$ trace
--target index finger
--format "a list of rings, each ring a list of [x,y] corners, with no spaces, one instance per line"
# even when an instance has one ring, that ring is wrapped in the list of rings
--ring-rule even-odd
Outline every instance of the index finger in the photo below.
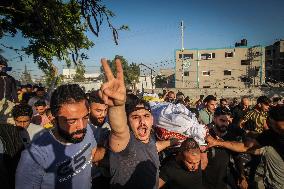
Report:
[[[108,64],[106,59],[104,58],[102,58],[101,61],[101,63],[103,67],[104,72],[105,72],[106,77],[108,81],[114,78],[113,74]]]
[[[117,79],[123,81],[124,81],[124,77],[122,65],[120,59],[116,59],[115,61],[117,72]]]

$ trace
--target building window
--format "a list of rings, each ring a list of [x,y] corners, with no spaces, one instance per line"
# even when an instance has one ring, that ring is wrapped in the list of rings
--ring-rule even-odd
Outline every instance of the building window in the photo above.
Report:
[[[224,70],[224,75],[231,75],[231,70]]]
[[[271,56],[271,50],[266,50],[266,54],[267,56]]]
[[[185,71],[184,74],[184,76],[189,76],[189,71]]]
[[[249,60],[241,60],[241,65],[250,65],[250,64]]]
[[[224,86],[224,88],[235,88],[237,87],[229,86]]]
[[[193,54],[179,54],[179,59],[182,59],[183,56],[183,59],[193,59]]]
[[[256,53],[255,51],[255,56],[261,56],[261,53],[257,51]]]
[[[215,53],[202,53],[201,55],[201,59],[204,60],[209,60],[213,58],[215,58]]]
[[[235,55],[234,54],[233,52],[225,52],[225,58],[231,58]]]
[[[210,88],[210,86],[203,86],[203,88]]]
[[[210,76],[210,71],[202,71],[202,75],[205,76]]]

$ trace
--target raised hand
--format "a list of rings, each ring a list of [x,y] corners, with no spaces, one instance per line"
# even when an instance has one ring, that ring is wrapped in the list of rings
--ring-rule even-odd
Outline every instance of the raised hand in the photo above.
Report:
[[[117,77],[115,78],[108,64],[106,59],[101,59],[101,63],[103,67],[107,81],[101,86],[99,94],[105,104],[109,105],[110,107],[115,106],[121,106],[125,104],[126,98],[126,90],[124,82],[124,78],[123,71],[120,59],[116,59],[115,61],[117,73]]]

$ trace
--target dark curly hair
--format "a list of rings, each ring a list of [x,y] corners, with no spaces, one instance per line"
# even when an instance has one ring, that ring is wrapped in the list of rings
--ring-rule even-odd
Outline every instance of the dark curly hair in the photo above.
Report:
[[[99,91],[97,90],[95,91],[91,91],[89,95],[88,94],[88,99],[90,104],[93,103],[105,104],[103,100],[99,97]]]
[[[84,92],[80,87],[78,84],[65,84],[67,85],[62,85],[57,88],[52,94],[50,102],[50,106],[51,112],[54,117],[56,117],[60,107],[62,104],[78,102],[83,100],[87,100],[86,94]]]
[[[12,110],[12,114],[13,118],[17,118],[21,116],[29,116],[31,118],[33,114],[33,112],[32,107],[27,104],[18,104],[20,105],[15,105]]]

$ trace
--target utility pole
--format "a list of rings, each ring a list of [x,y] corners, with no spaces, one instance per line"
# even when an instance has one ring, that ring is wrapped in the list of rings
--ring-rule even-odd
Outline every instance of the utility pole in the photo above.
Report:
[[[181,22],[181,46],[182,60],[182,88],[184,88],[184,28],[183,19]]]

